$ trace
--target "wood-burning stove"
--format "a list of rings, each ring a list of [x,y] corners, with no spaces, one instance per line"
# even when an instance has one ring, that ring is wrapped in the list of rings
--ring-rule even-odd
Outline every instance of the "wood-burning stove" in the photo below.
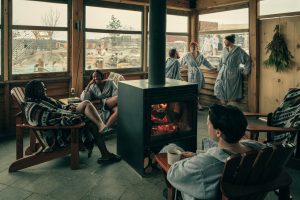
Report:
[[[143,80],[123,81],[119,82],[118,107],[118,125],[117,148],[118,154],[140,174],[144,175],[144,161],[145,153],[150,149],[156,152],[165,145],[169,143],[176,142],[182,143],[191,150],[195,150],[197,141],[197,84],[190,83],[171,79],[166,79],[165,85],[154,85],[148,84],[148,80]]]

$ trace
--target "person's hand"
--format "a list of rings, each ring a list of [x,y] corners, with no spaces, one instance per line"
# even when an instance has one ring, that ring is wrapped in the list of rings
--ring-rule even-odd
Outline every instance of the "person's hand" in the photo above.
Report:
[[[76,107],[78,107],[74,104],[69,104],[67,108],[69,110],[73,112],[76,112]]]
[[[88,91],[91,85],[95,83],[95,80],[93,78],[88,84],[85,91],[86,93]]]
[[[181,153],[181,154],[183,158],[187,158],[192,157],[196,155],[194,152],[185,151]]]
[[[216,67],[211,70],[214,72],[218,72],[219,71],[217,67]]]

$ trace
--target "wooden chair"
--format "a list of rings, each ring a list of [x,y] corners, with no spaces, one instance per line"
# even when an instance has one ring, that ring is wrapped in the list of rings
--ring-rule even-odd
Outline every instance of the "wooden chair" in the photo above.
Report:
[[[257,200],[264,199],[269,191],[273,191],[279,188],[279,200],[286,200],[290,199],[289,185],[292,183],[291,177],[285,172],[284,167],[291,156],[295,148],[294,144],[288,144],[286,145],[277,145],[269,146],[259,151],[251,151],[244,154],[239,154],[229,157],[226,162],[220,184],[222,193],[222,200],[240,200],[244,199],[251,200]]]
[[[11,94],[13,98],[17,103],[21,111],[17,114],[16,119],[16,161],[12,163],[9,167],[9,172],[13,172],[32,166],[54,159],[60,157],[71,154],[71,169],[79,169],[79,130],[86,125],[84,122],[79,124],[71,126],[32,126],[28,124],[24,115],[24,88],[16,87],[11,90]],[[69,130],[71,135],[71,143],[69,147],[64,148],[51,152],[42,152],[46,147],[45,143],[41,136],[42,135],[42,131],[51,130],[55,131],[60,129],[65,130]],[[28,129],[30,130],[30,152],[29,150],[24,158],[23,154],[23,129]],[[40,149],[31,149],[36,147]],[[37,144],[35,143],[37,139]]]
[[[288,140],[288,142],[295,142],[297,145],[296,150],[294,155],[291,159],[292,165],[293,168],[300,169],[300,148],[298,144],[300,144],[300,130],[299,126],[300,122],[300,89],[294,88],[289,90],[283,101],[280,106],[276,109],[274,113],[265,114],[257,113],[244,113],[246,117],[250,117],[250,116],[258,118],[263,117],[267,117],[267,121],[266,125],[259,125],[251,123],[248,125],[247,129],[250,133],[250,138],[255,140],[259,140],[259,135],[262,131],[267,133],[267,138],[266,142],[281,142],[281,140],[276,140],[276,137],[279,136]],[[277,119],[282,119],[282,123],[281,121]]]
[[[285,165],[295,148],[293,144],[287,145],[269,146],[259,151],[251,151],[244,154],[240,154],[234,155],[228,158],[225,164],[223,173],[220,182],[220,189],[222,193],[218,199],[227,200],[258,200],[263,199],[269,191],[273,191],[279,188],[279,200],[285,200],[290,199],[289,186],[292,182],[291,178],[284,170]],[[181,197],[178,193],[175,195],[175,191],[176,191],[166,178],[170,166],[167,162],[167,153],[161,153],[154,156],[155,158],[161,168],[165,179],[168,191],[168,200],[173,200],[175,196]]]
[[[123,75],[113,72],[110,72],[108,78],[109,79],[113,80],[116,85],[118,85],[119,80],[120,81],[124,81],[125,79],[123,76]]]

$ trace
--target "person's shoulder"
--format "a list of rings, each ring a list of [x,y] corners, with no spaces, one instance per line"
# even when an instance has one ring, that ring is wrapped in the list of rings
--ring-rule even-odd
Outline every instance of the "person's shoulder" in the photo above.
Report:
[[[246,146],[254,150],[258,150],[265,147],[266,145],[262,143],[258,142],[254,140],[242,140],[239,142]]]
[[[228,155],[229,154],[224,153],[224,151],[218,147],[212,147],[207,150],[207,151],[203,153],[199,153],[196,155],[199,159],[206,160],[208,162],[216,163],[217,162],[223,162],[227,159]]]

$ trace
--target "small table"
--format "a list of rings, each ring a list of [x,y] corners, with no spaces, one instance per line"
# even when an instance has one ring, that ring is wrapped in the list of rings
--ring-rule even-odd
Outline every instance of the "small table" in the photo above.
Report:
[[[168,164],[167,159],[167,153],[160,153],[155,155],[155,159],[161,168],[164,176],[165,181],[167,186],[168,194],[168,200],[172,200],[174,198],[175,194],[175,190],[173,186],[171,185],[167,179],[167,173],[171,165]]]

